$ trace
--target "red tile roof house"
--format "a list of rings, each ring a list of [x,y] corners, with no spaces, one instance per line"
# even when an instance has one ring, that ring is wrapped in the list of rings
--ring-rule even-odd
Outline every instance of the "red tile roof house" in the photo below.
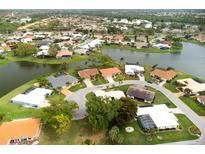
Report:
[[[121,44],[124,39],[124,36],[122,35],[116,35],[113,39],[113,43],[119,44],[120,42]]]
[[[9,122],[5,122],[1,124],[0,125],[0,145],[20,145],[27,144],[25,145],[32,144],[36,141],[38,141],[38,136],[39,138],[41,128],[40,119],[18,119],[20,120],[16,120]]]
[[[56,58],[68,58],[72,57],[73,53],[72,51],[64,50],[65,51],[60,51],[56,54]]]
[[[198,96],[197,99],[198,102],[204,105],[205,105],[205,96]]]
[[[95,78],[97,74],[99,74],[98,70],[95,68],[91,69],[87,69],[79,71],[78,70],[78,74],[81,78],[86,79],[91,79]]]
[[[109,77],[112,77],[118,74],[122,73],[121,70],[116,67],[112,67],[114,68],[110,68],[100,69],[100,71],[103,77],[106,79]]]
[[[164,80],[168,81],[171,80],[177,75],[175,71],[173,70],[165,70],[157,68],[156,70],[155,68],[155,70],[151,72],[151,76],[157,77]]]

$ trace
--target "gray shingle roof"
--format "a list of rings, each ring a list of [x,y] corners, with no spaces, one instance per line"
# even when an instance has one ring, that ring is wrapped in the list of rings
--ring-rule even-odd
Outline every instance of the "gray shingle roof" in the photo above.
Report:
[[[66,86],[67,83],[71,84],[74,83],[78,82],[79,80],[76,78],[70,75],[67,74],[63,75],[65,74],[58,76],[57,77],[53,76],[50,76],[47,78],[48,80],[51,84],[54,89],[56,89],[60,87]]]

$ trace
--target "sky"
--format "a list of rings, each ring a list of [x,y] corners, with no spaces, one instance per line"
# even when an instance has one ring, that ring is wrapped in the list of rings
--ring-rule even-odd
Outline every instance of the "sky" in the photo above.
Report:
[[[200,9],[204,9],[205,4],[205,0],[1,0],[0,7],[0,9],[195,9],[199,8]]]

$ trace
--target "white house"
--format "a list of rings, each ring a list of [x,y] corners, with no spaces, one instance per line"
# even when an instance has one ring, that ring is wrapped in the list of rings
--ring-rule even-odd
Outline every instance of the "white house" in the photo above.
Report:
[[[22,38],[21,41],[23,43],[28,43],[32,42],[32,38]]]
[[[170,49],[172,47],[166,44],[164,44],[158,43],[160,44],[156,44],[152,46],[155,47],[159,49]]]
[[[83,55],[87,54],[88,50],[86,49],[75,49],[74,52],[75,53]]]
[[[37,51],[37,56],[46,55],[44,56],[49,55],[49,51],[48,53],[49,50],[49,46],[47,45],[42,45],[42,47],[41,45],[39,49],[41,50],[38,52]]]
[[[179,125],[178,120],[177,118],[165,104],[159,104],[161,105],[157,105],[146,107],[139,107],[138,109],[137,116],[149,115],[149,117],[152,118],[148,121],[153,121],[156,126],[159,130],[170,129],[174,129],[178,128]],[[142,123],[146,123],[146,117],[143,121],[142,119]]]
[[[29,107],[38,108],[46,106],[48,102],[47,103],[46,96],[46,95],[50,95],[52,92],[52,90],[43,88],[35,88],[35,89],[26,93],[23,93],[19,94],[11,99],[11,102],[17,104],[19,104],[25,107]]]
[[[120,99],[121,97],[125,97],[125,96],[124,92],[117,90],[119,91],[112,91],[106,92],[102,90],[98,90],[94,91],[94,92],[97,97],[109,98]]]
[[[143,73],[145,71],[144,68],[144,67],[137,65],[125,65],[125,73],[128,75],[135,75],[137,73]]]
[[[147,29],[152,28],[152,23],[147,23],[147,25],[146,23],[144,27]]]

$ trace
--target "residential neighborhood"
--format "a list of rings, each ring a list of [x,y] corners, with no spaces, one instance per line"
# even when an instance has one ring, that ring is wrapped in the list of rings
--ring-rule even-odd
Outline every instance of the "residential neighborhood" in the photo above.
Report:
[[[197,17],[205,16],[203,9],[200,14],[187,11],[181,13],[176,10],[165,16],[160,12],[145,11],[139,12],[116,10],[106,12],[93,10],[73,10],[45,11],[39,10],[38,14],[34,11],[16,10],[0,10],[0,114],[0,145],[153,145],[157,144],[194,145],[203,145],[205,141],[205,76],[203,68],[204,64],[205,39],[204,22]],[[173,16],[178,13],[178,17]],[[1,26],[5,24],[10,26]]]

